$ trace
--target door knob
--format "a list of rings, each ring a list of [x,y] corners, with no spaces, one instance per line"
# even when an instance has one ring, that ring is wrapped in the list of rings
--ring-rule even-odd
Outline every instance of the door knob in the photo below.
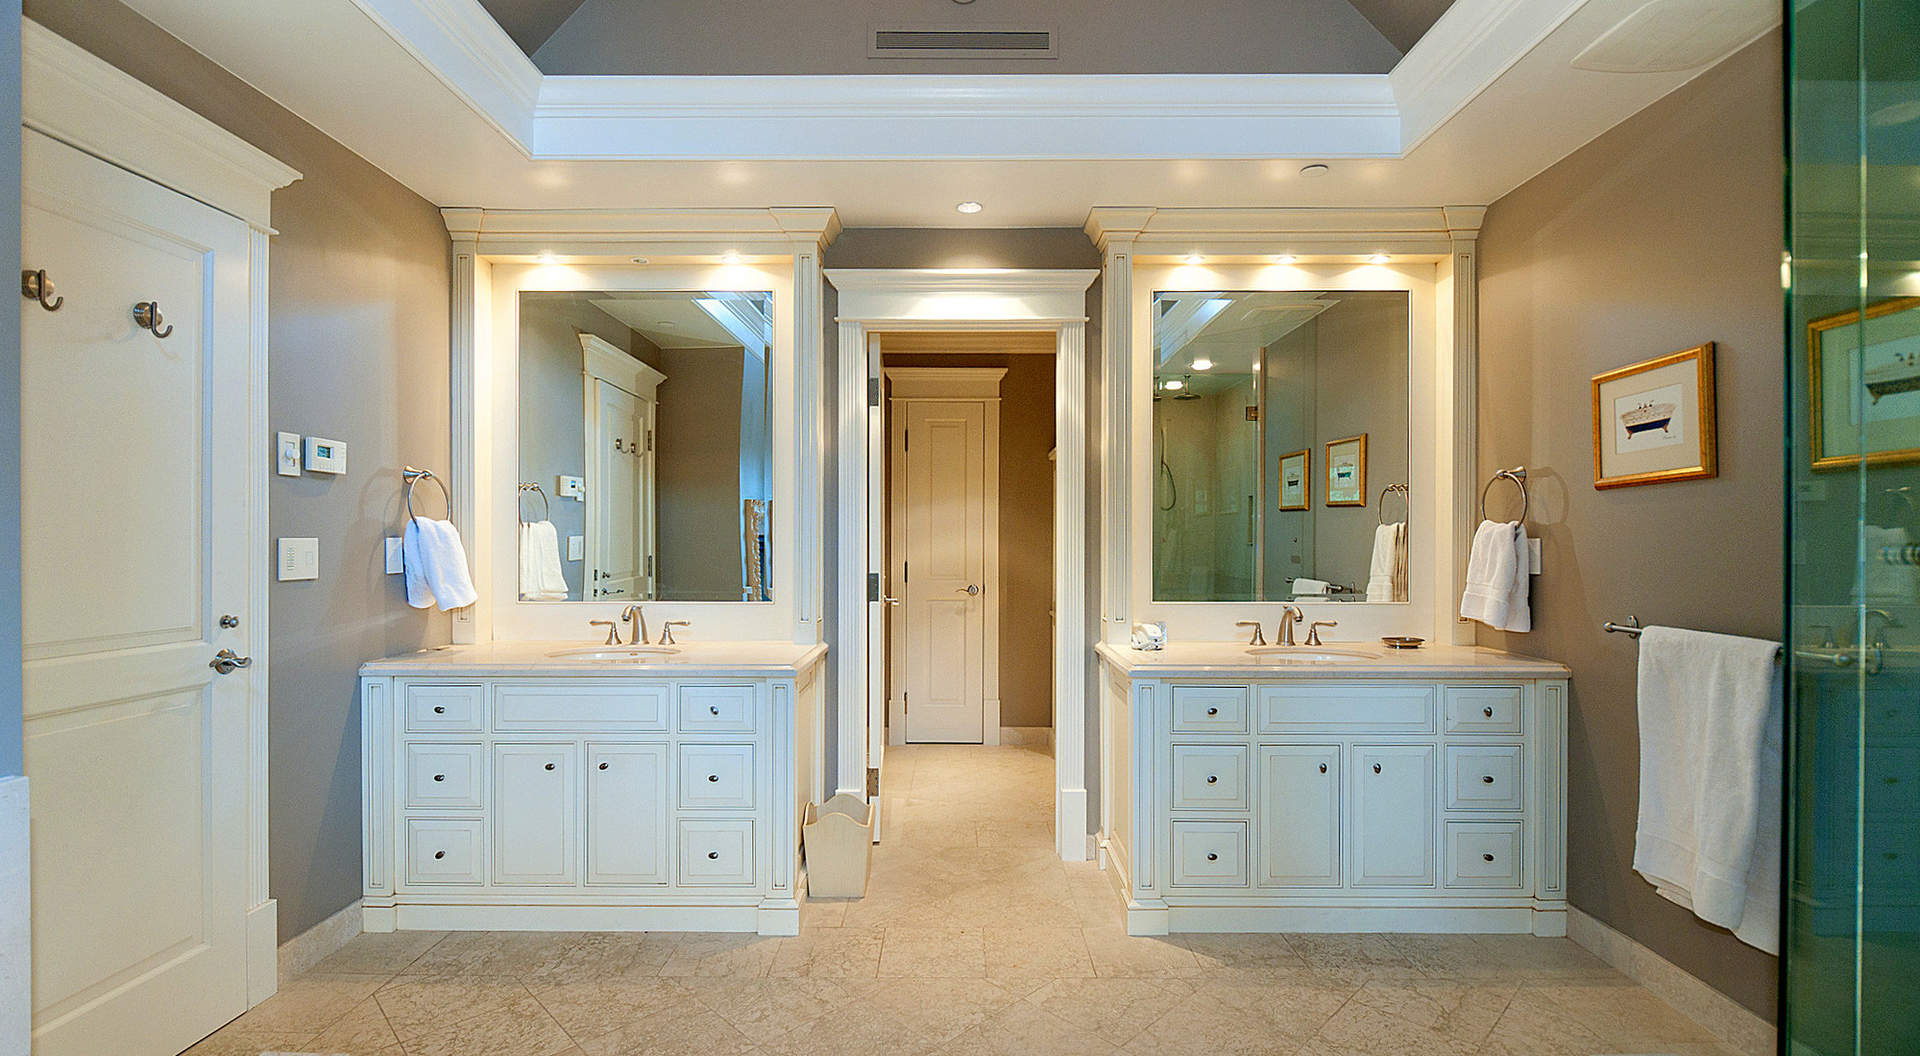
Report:
[[[963,588],[958,588],[956,592],[966,593],[970,596],[979,596],[982,592],[982,588],[978,585],[974,584],[970,584]]]
[[[218,673],[224,675],[229,674],[238,669],[251,666],[251,658],[236,655],[231,649],[221,649],[209,665]]]

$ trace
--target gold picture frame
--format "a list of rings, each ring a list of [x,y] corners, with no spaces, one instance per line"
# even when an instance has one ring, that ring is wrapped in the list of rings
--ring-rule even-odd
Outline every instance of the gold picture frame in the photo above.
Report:
[[[1888,446],[1874,450],[1872,435],[1867,436],[1868,451],[1847,451],[1839,441],[1846,431],[1838,428],[1830,439],[1829,427],[1859,422],[1858,414],[1891,409],[1896,413],[1879,421],[1883,433],[1905,434],[1893,444],[1920,432],[1913,428],[1901,429],[1900,424],[1920,417],[1912,413],[1900,414],[1897,405],[1881,406],[1882,398],[1908,394],[1913,378],[1892,378],[1887,392],[1876,392],[1871,371],[1889,369],[1900,372],[1916,366],[1910,354],[1892,353],[1889,363],[1870,366],[1866,360],[1877,345],[1867,328],[1877,321],[1897,340],[1920,333],[1920,297],[1902,297],[1812,321],[1808,325],[1809,399],[1808,445],[1813,470],[1827,471],[1863,465],[1899,464],[1920,461],[1920,446]],[[1829,422],[1838,401],[1827,401],[1829,381],[1843,385],[1850,396],[1846,408],[1850,423]],[[1852,336],[1855,344],[1844,349],[1845,360],[1836,364],[1827,356],[1832,332],[1848,333],[1850,327],[1860,327]],[[1911,396],[1901,403],[1920,403],[1920,396]],[[1896,318],[1907,312],[1915,312],[1911,320]],[[1870,421],[1864,427],[1870,432],[1875,423]],[[1858,401],[1864,396],[1870,401],[1863,406]]]
[[[1278,511],[1302,511],[1311,509],[1313,500],[1311,454],[1311,447],[1281,455],[1278,460]],[[1293,479],[1297,479],[1297,485],[1290,483],[1290,463],[1294,464]],[[1294,501],[1289,502],[1290,492],[1295,492]]]
[[[1355,436],[1325,443],[1326,487],[1324,504],[1329,507],[1367,506],[1367,434],[1363,433]]]
[[[1594,488],[1602,489],[1717,477],[1717,412],[1715,390],[1715,343],[1708,343],[1596,375],[1591,379]]]

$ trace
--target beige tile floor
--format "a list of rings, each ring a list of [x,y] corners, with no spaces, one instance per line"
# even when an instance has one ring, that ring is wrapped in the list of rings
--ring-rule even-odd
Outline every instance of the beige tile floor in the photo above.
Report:
[[[361,937],[195,1048],[190,1056],[255,1056],[263,1052],[396,1056],[589,1056],[931,1054],[938,1056],[1242,1056],[1587,1056],[1622,1053],[1734,1056],[1703,1029],[1568,941],[1512,936],[1334,935],[1196,935],[1157,939],[1127,937],[1106,879],[1093,864],[1063,864],[1051,852],[1052,762],[1031,749],[929,746],[889,750],[884,806],[890,819],[865,900],[809,903],[798,938],[705,934],[401,933]]]

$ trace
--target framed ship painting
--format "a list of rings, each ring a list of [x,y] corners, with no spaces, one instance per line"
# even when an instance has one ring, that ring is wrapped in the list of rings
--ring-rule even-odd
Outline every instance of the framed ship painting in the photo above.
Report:
[[[1326,476],[1326,492],[1325,505],[1329,507],[1352,506],[1363,506],[1367,504],[1366,492],[1367,434],[1329,442],[1325,444]]]
[[[1599,489],[1714,477],[1717,473],[1714,343],[1710,343],[1603,373],[1592,378],[1594,486]]]
[[[1312,507],[1311,488],[1311,453],[1309,448],[1280,456],[1278,464],[1279,479],[1278,509],[1282,511],[1308,510]]]
[[[1808,327],[1810,410],[1809,446],[1814,470],[1828,470],[1865,464],[1885,464],[1920,461],[1920,296],[1896,299],[1811,322]]]

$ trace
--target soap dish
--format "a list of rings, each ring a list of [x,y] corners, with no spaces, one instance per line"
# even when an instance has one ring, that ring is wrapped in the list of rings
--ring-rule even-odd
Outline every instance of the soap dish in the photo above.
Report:
[[[1385,636],[1380,640],[1390,648],[1399,649],[1415,649],[1421,647],[1425,640],[1419,637],[1399,636]]]

